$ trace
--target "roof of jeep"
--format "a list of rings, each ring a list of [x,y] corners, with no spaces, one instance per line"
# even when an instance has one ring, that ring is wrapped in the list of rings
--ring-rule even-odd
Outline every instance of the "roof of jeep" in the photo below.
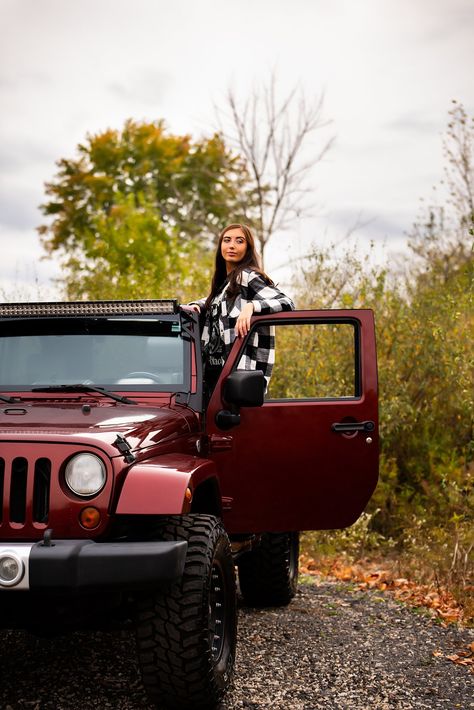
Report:
[[[177,299],[145,299],[141,300],[86,301],[63,302],[0,303],[0,319],[11,318],[39,317],[100,316],[145,315],[170,315],[177,314],[179,310]]]

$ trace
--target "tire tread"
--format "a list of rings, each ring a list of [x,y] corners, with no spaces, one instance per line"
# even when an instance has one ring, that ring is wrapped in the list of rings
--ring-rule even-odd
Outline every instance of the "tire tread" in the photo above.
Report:
[[[219,549],[226,563],[233,566],[229,541],[221,524],[216,517],[205,515],[171,516],[161,521],[156,533],[163,540],[184,540],[188,542],[188,552],[183,576],[162,592],[142,596],[137,603],[136,636],[139,661],[144,685],[151,699],[164,708],[211,708],[217,706],[230,680],[235,649],[236,624],[235,603],[235,577],[234,582],[234,599],[229,600],[231,607],[231,650],[223,679],[216,672],[207,636],[203,630],[203,620],[208,612],[205,608],[209,571],[212,565],[214,551]]]
[[[259,546],[239,558],[238,563],[240,590],[245,603],[251,606],[284,606],[288,604],[296,593],[298,574],[292,575],[290,561],[291,545],[295,546],[296,564],[298,559],[299,543],[298,533],[263,533]]]

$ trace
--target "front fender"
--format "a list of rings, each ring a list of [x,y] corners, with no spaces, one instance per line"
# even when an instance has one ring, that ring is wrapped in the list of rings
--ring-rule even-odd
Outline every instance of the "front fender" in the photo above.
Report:
[[[189,487],[192,492],[207,479],[216,478],[216,471],[214,463],[209,460],[183,454],[166,454],[132,466],[128,472],[122,488],[116,509],[116,514],[139,515],[183,514],[190,510],[190,502],[186,497],[186,491]]]

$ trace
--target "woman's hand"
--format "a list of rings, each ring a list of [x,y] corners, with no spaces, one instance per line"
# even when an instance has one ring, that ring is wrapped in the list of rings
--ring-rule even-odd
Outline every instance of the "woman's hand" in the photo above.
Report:
[[[200,313],[201,310],[199,305],[197,304],[191,304],[189,305],[180,305],[180,308],[185,311],[188,311]]]
[[[249,302],[244,305],[237,320],[235,328],[235,332],[237,337],[245,337],[250,329],[250,321],[254,310],[253,303]]]

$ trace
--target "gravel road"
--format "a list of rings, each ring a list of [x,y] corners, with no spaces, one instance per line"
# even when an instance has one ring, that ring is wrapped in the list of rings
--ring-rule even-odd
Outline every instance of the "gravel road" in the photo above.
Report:
[[[394,602],[388,595],[371,591],[361,591],[348,584],[317,580],[312,584],[301,585],[297,596],[287,609],[240,609],[238,658],[234,685],[221,710],[248,709],[311,710],[315,709],[386,710],[474,708],[474,675],[468,667],[459,666],[444,658],[474,642],[474,631],[440,627],[428,618]],[[0,706],[1,710],[16,710],[22,708],[61,710],[103,708],[118,710],[150,710],[138,676],[131,631],[79,633],[53,640],[37,639],[21,632],[0,632],[1,663]]]

